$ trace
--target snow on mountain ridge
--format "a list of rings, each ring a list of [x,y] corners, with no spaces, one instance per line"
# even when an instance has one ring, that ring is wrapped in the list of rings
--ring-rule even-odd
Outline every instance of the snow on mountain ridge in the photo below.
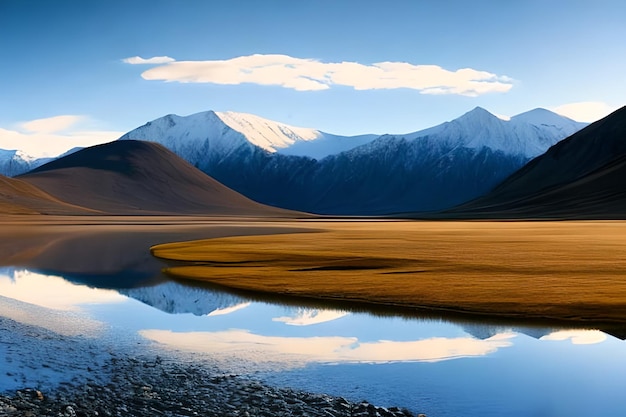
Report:
[[[420,140],[423,151],[429,154],[447,153],[460,147],[478,152],[484,148],[521,158],[530,159],[544,152],[551,146],[580,129],[586,125],[556,114],[544,109],[535,109],[504,120],[480,107],[476,107],[458,118],[427,129],[403,135],[367,135],[348,137],[328,134],[314,129],[294,127],[245,113],[207,111],[186,116],[168,115],[150,122],[126,134],[121,139],[136,139],[154,141],[160,143],[205,172],[216,172],[210,166],[216,167],[232,155],[236,158],[253,158],[252,154],[258,151],[289,156],[308,157],[319,161],[329,156],[342,154],[379,153],[391,144],[390,139],[394,137],[410,141]]]
[[[206,111],[183,117],[171,114],[152,121],[124,135],[120,139],[134,139],[155,141],[165,146],[192,163],[201,160],[201,153],[213,153],[225,156],[242,146],[255,146],[267,152],[321,159],[327,156],[348,150],[374,140],[379,135],[341,136],[329,134],[314,129],[294,127],[286,124],[272,121],[254,115],[242,113]]]
[[[474,149],[489,148],[494,151],[500,151],[506,154],[523,156],[527,158],[532,158],[546,151],[549,147],[586,126],[588,124],[578,122],[544,109],[535,109],[518,115],[505,120],[480,107],[476,107],[458,118],[427,129],[404,135],[394,135],[403,137],[409,140],[422,140],[426,138],[453,146],[459,146]]]
[[[20,150],[10,149],[0,149],[0,157],[5,158],[9,158],[20,159],[24,161],[30,162],[36,160],[37,158],[31,156]]]
[[[216,112],[215,114],[227,125],[234,130],[239,132],[245,136],[251,143],[264,149],[272,153],[276,152],[280,149],[286,148],[299,141],[309,141],[317,139],[324,135],[315,129],[293,127],[285,124],[268,120],[255,115],[242,113],[230,112]]]
[[[207,156],[218,156],[222,158],[234,152],[239,148],[252,146],[245,136],[229,127],[212,110],[183,117],[171,114],[154,120],[122,136],[118,140],[144,140],[160,143],[184,159],[202,169],[206,168],[202,163],[208,163]]]
[[[31,163],[40,158],[38,158],[31,156],[20,150],[17,150],[15,154],[15,156],[21,159],[30,163]]]
[[[27,154],[20,150],[10,150],[0,149],[0,174],[12,177],[22,174],[31,170],[52,160],[54,158],[37,158]]]
[[[262,118],[251,114],[231,112],[216,112],[217,116],[232,129],[241,133],[253,144],[269,152],[295,156],[304,156],[319,160],[327,156],[340,153],[370,142],[380,135],[369,134],[354,136],[343,136],[326,133],[316,129],[296,127]]]

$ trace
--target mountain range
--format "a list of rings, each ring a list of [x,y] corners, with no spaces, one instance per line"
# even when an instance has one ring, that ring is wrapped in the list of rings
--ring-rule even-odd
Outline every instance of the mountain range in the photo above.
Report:
[[[338,136],[310,129],[296,128],[250,115],[235,113],[204,112],[185,117],[170,115],[154,120],[122,136],[119,140],[138,139],[160,143],[218,181],[256,201],[269,205],[313,213],[371,215],[413,211],[430,211],[448,208],[484,194],[513,172],[560,140],[579,130],[585,125],[543,109],[535,109],[505,121],[478,107],[455,120],[424,130],[403,135],[366,135],[351,137]]]
[[[203,137],[204,128],[186,129],[187,119],[167,116],[138,129],[153,132],[165,143],[173,141],[197,156],[192,165],[159,143],[127,139],[130,134],[117,141],[77,151],[14,178],[0,176],[0,212],[15,214],[178,214],[292,217],[304,214],[262,204],[223,185],[198,169],[233,175],[231,181],[245,186],[264,185],[257,193],[314,207],[326,207],[321,212],[361,214],[405,211],[404,217],[471,218],[559,218],[626,219],[626,111],[625,107],[580,130],[581,124],[539,108],[504,121],[479,107],[450,122],[408,135],[340,137],[265,122],[263,148],[259,137],[252,139],[220,122],[220,114],[211,112],[190,116],[202,127],[208,120],[214,134]],[[306,144],[324,157],[318,160],[310,154],[295,155],[285,154]],[[428,214],[423,210],[427,201],[445,205],[442,210]],[[243,115],[236,120],[251,134],[258,129],[243,121]],[[571,130],[577,131],[562,141],[558,138]],[[177,129],[194,140],[172,134]],[[497,183],[489,190],[481,192],[488,182]],[[196,152],[198,144],[203,144],[206,153]],[[459,198],[462,203],[452,207]]]

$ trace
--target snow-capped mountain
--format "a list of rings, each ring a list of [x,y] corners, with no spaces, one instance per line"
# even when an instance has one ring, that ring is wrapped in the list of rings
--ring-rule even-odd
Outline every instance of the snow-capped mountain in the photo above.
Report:
[[[412,211],[417,212],[441,210],[475,198],[487,192],[535,156],[545,152],[548,148],[586,125],[557,115],[546,110],[539,109],[514,117],[509,121],[502,120],[482,108],[477,108],[452,121],[428,129],[405,135],[387,135],[350,151],[323,159],[315,175],[319,178],[337,178],[320,190],[325,196],[314,204],[314,212],[347,214],[357,209],[362,214],[377,214]]]
[[[0,149],[0,174],[11,177],[19,175],[38,167],[54,159],[52,158],[35,158],[30,156],[19,150],[8,150]]]
[[[75,147],[56,157],[35,158],[19,150],[8,150],[0,149],[0,175],[11,177],[17,176],[25,173],[54,160],[71,154],[84,148],[80,147]]]
[[[119,289],[118,292],[128,296],[160,310],[172,314],[181,314],[190,313],[197,316],[206,315],[217,312],[224,311],[227,309],[245,305],[246,300],[236,296],[224,293],[215,292],[196,287],[187,286],[173,281],[169,281],[164,283],[153,286],[142,287],[126,289]]]
[[[502,120],[481,107],[477,107],[471,111],[452,121],[431,128],[405,135],[399,135],[411,140],[427,137],[431,138],[436,137],[439,144],[444,144],[478,150],[484,147],[507,154],[523,156],[529,158],[537,156],[562,139],[578,131],[587,125],[564,117],[545,109],[538,108],[518,115],[506,120]]]
[[[513,327],[511,326],[482,324],[474,323],[466,323],[461,326],[464,331],[475,338],[483,340],[488,339],[499,334],[511,333],[512,332],[524,334],[538,340],[558,330],[557,328],[543,327],[517,326]]]
[[[159,142],[219,181],[254,200],[281,207],[324,214],[378,214],[440,210],[456,205],[485,193],[532,158],[544,152],[551,146],[587,125],[538,108],[504,121],[479,107],[456,119],[431,128],[403,135],[340,137],[309,129],[295,128],[246,114],[206,112],[184,117],[169,115],[151,122],[124,135],[121,139],[141,139]]]
[[[206,167],[207,155],[223,157],[227,157],[230,153],[253,147],[259,148],[271,154],[274,153],[320,159],[326,156],[348,150],[366,143],[378,137],[377,135],[365,135],[348,137],[329,134],[313,129],[295,127],[265,119],[255,115],[231,112],[219,112],[207,111],[184,117],[174,115],[170,115],[157,119],[122,136],[121,140],[130,139],[149,140],[161,143],[191,163],[201,168]]]

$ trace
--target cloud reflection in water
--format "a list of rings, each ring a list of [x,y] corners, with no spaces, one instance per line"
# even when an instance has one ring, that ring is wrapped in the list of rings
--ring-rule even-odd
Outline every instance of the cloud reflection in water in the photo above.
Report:
[[[81,285],[76,285],[69,282],[60,277],[40,274],[26,270],[1,269],[0,274],[0,295],[17,300],[39,306],[57,310],[72,311],[79,310],[81,304],[100,303],[117,303],[125,301],[126,297],[113,290],[96,289]]]
[[[599,330],[579,330],[563,330],[554,332],[541,338],[540,340],[553,341],[562,341],[571,340],[571,343],[575,345],[584,345],[602,343],[607,339],[607,335]]]
[[[246,330],[233,330],[210,332],[174,332],[167,330],[144,330],[139,332],[143,337],[162,344],[173,349],[206,353],[213,355],[222,355],[226,352],[230,356],[258,363],[269,362],[280,362],[294,366],[303,365],[310,362],[325,363],[377,363],[400,362],[435,362],[459,358],[483,356],[512,345],[511,339],[516,335],[511,333],[500,334],[485,340],[481,340],[469,337],[449,338],[438,337],[412,341],[382,341],[360,343],[357,337],[288,337],[259,335]]]

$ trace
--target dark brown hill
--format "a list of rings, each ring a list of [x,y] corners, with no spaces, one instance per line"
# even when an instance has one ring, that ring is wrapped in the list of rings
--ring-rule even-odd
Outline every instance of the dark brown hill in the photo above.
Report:
[[[594,123],[550,148],[546,153],[536,158],[512,175],[488,194],[444,213],[450,217],[501,218],[565,218],[620,219],[626,218],[626,106]]]
[[[92,211],[63,202],[25,181],[7,177],[0,175],[0,214],[54,214],[59,215],[82,214],[87,214],[92,213]]]
[[[109,214],[190,214],[205,215],[294,216],[298,213],[259,204],[226,187],[189,164],[164,147],[155,143],[131,140],[113,142],[88,148],[46,164],[18,178],[66,202]]]

